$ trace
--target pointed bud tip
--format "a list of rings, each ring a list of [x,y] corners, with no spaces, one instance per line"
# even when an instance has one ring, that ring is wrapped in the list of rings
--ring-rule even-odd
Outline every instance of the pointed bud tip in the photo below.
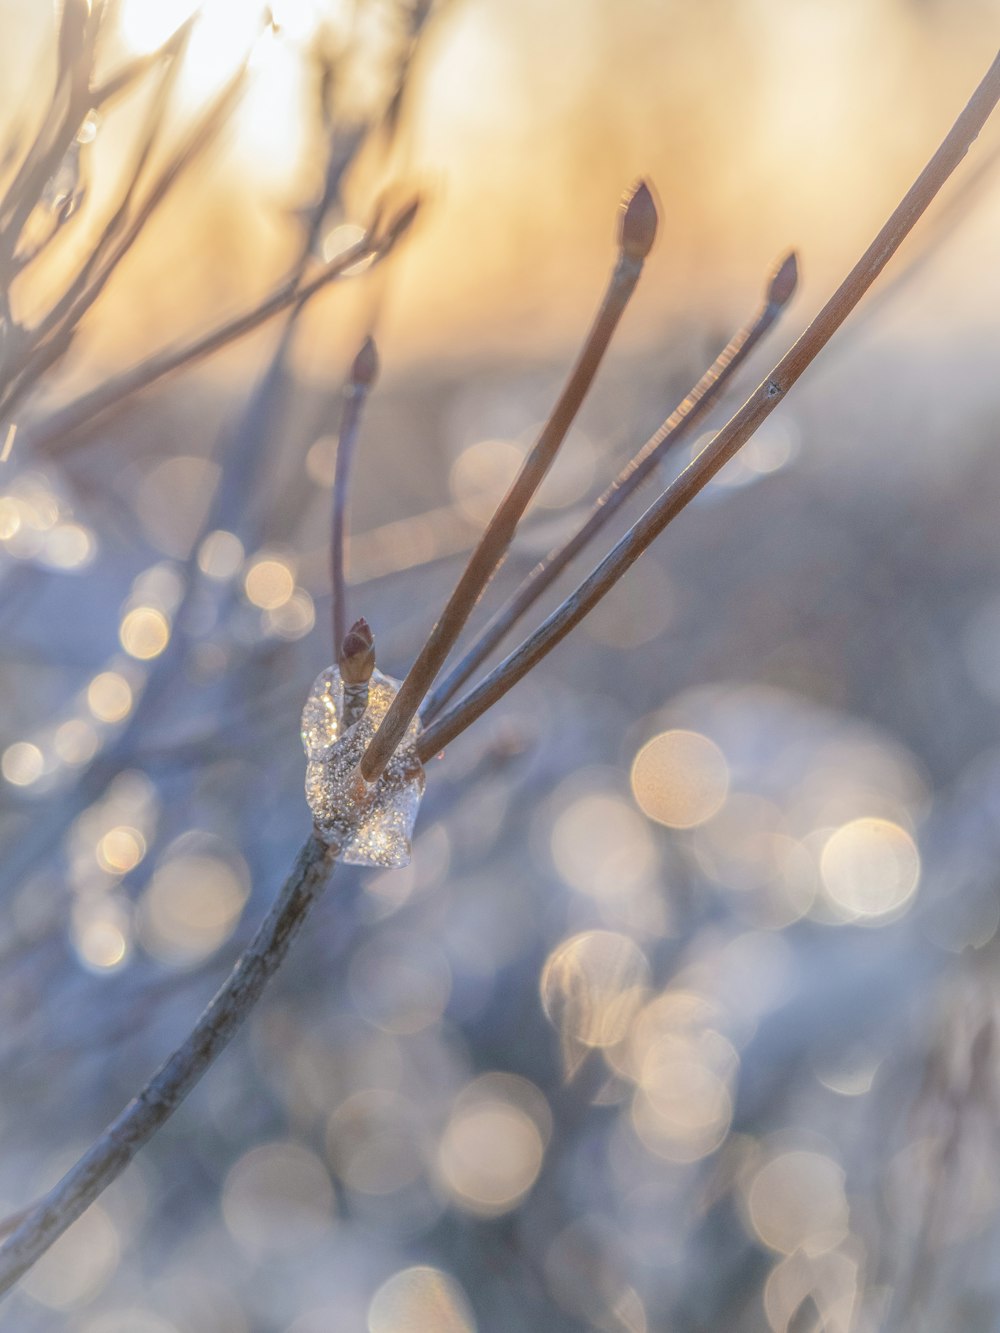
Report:
[[[355,622],[345,636],[340,652],[339,663],[342,678],[346,684],[360,684],[370,679],[375,663],[374,641],[372,632],[365,619],[361,618]]]
[[[790,251],[780,263],[770,279],[767,288],[767,299],[769,303],[780,307],[788,303],[795,292],[798,282],[798,265],[796,251]]]
[[[655,239],[658,222],[658,214],[652,192],[645,180],[640,180],[624,203],[619,229],[619,243],[622,253],[631,259],[644,260],[650,251]]]
[[[353,386],[369,389],[376,380],[379,373],[380,365],[375,343],[372,337],[367,336],[356,356],[351,368],[350,381]],[[365,624],[363,620],[358,624]]]

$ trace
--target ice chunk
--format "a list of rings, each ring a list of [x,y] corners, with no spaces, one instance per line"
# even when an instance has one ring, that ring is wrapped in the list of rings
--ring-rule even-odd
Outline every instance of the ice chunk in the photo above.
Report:
[[[343,686],[338,669],[333,665],[317,676],[302,714],[302,741],[307,755],[306,796],[319,834],[329,843],[339,846],[344,863],[382,867],[402,867],[410,861],[412,832],[424,787],[424,771],[413,749],[420,726],[415,719],[382,776],[373,784],[364,784],[356,769],[370,740],[399,689],[399,682],[375,670],[370,681],[368,707],[360,720],[341,734],[340,720],[343,706]]]

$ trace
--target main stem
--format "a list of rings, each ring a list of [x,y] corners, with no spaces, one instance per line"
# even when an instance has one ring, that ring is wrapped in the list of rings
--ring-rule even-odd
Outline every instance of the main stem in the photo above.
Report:
[[[337,852],[310,835],[269,914],[188,1037],[159,1068],[145,1086],[61,1180],[31,1210],[0,1248],[0,1294],[5,1293],[124,1169],[145,1143],[160,1129],[229,1042],[250,1012],[283,960],[292,941],[328,883]]]

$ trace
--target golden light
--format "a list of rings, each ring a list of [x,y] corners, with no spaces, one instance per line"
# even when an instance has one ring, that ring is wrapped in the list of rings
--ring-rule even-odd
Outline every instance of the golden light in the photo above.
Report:
[[[858,1265],[856,1260],[840,1251],[831,1251],[816,1255],[801,1249],[778,1262],[769,1276],[764,1288],[764,1307],[772,1333],[787,1333],[806,1300],[811,1299],[819,1314],[824,1333],[850,1333],[857,1327]]]
[[[640,1140],[651,1153],[670,1161],[687,1163],[699,1160],[719,1148],[729,1132],[733,1111],[730,1086],[739,1062],[733,1047],[722,1035],[708,1030],[695,1038],[672,1034],[663,1036],[646,1056],[631,1110],[632,1124]]]
[[[44,546],[44,562],[54,568],[66,570],[83,567],[92,559],[95,551],[95,541],[90,531],[78,523],[61,523],[49,533]]]
[[[53,747],[60,760],[69,765],[78,765],[88,762],[96,752],[98,747],[98,738],[95,730],[91,724],[81,719],[69,719],[58,727],[53,736]]]
[[[333,1190],[326,1168],[318,1156],[294,1141],[281,1141],[256,1147],[239,1159],[229,1171],[222,1190],[222,1212],[228,1231],[243,1248],[257,1255],[294,1251],[314,1242],[331,1229],[333,1218]]]
[[[200,570],[208,577],[221,581],[231,578],[238,572],[243,562],[245,553],[242,542],[235,533],[225,530],[217,529],[206,536],[199,547],[197,559]]]
[[[533,1186],[540,1170],[551,1125],[551,1113],[543,1095],[530,1081],[494,1072],[474,1080],[457,1096],[438,1148],[439,1179],[455,1205],[479,1217],[496,1217],[516,1206]]]
[[[702,734],[686,730],[671,730],[655,736],[637,754],[631,770],[631,785],[637,804],[648,817],[669,827],[680,829],[692,828],[704,823],[720,810],[726,799],[729,781],[729,771],[725,757],[715,743]]]
[[[161,610],[148,606],[138,606],[127,612],[120,625],[119,636],[122,646],[129,655],[139,660],[149,660],[158,656],[168,644],[170,635],[170,624]]]
[[[72,938],[77,955],[86,968],[98,973],[112,971],[124,964],[129,951],[130,935],[127,916],[119,903],[104,894],[97,901],[91,900],[74,904],[72,918]]]
[[[130,713],[133,703],[133,696],[131,687],[126,679],[118,672],[109,671],[100,673],[91,681],[87,691],[87,702],[91,712],[99,722],[114,723],[123,720]]]
[[[491,439],[476,442],[466,447],[452,465],[449,477],[449,488],[457,506],[465,517],[477,524],[486,523],[510,486],[524,457],[524,450],[513,441]]]
[[[626,801],[610,792],[591,792],[574,799],[555,819],[550,836],[551,855],[556,868],[567,884],[581,892],[599,899],[626,893],[648,881],[658,867],[656,849],[647,824]]]
[[[106,873],[118,876],[126,874],[141,862],[146,852],[146,842],[141,832],[134,828],[126,826],[114,827],[103,835],[97,845],[96,858],[100,866]]]
[[[19,741],[13,743],[4,750],[0,764],[0,771],[7,782],[15,786],[30,786],[42,777],[44,770],[44,757],[39,747],[29,742]]]
[[[281,605],[263,613],[263,617],[266,631],[288,641],[294,641],[307,635],[315,625],[315,609],[312,597],[305,589],[296,588],[291,597]]]
[[[826,842],[821,855],[820,868],[824,888],[832,902],[852,920],[873,920],[897,914],[912,898],[916,891],[920,875],[920,856],[912,837],[899,825],[885,819],[863,818],[849,822],[835,831]]]
[[[414,1266],[397,1272],[378,1289],[370,1304],[367,1323],[368,1333],[414,1333],[418,1330],[432,1330],[436,1333],[476,1333],[475,1318],[464,1293],[456,1281],[443,1271],[429,1266]]]
[[[762,1243],[781,1253],[790,1254],[804,1246],[813,1255],[834,1249],[847,1236],[849,1215],[842,1168],[826,1154],[810,1150],[791,1150],[774,1155],[753,1175],[746,1197],[746,1209],[752,1229]]]
[[[244,588],[249,601],[263,610],[272,611],[284,605],[292,596],[295,590],[294,572],[289,561],[274,556],[259,555],[250,564],[244,577]]]
[[[239,919],[249,892],[248,874],[242,861],[235,864],[216,856],[205,854],[180,854],[166,860],[158,867],[140,902],[140,928],[143,946],[156,957],[177,965],[192,965],[210,955],[229,938]]]
[[[198,0],[123,0],[120,9],[120,32],[124,41],[135,54],[147,54],[162,46],[170,37],[198,8]]]
[[[650,977],[649,965],[644,953],[630,938],[615,932],[596,930],[582,933],[563,942],[551,953],[544,966],[540,981],[541,1002],[547,1017],[561,1035],[564,1061],[569,1073],[577,1066],[585,1053],[581,1048],[614,1046],[627,1035],[633,1018],[645,999]]]

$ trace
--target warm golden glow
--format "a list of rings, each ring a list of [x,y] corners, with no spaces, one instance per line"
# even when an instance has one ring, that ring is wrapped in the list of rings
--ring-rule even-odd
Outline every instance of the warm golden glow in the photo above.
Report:
[[[91,723],[75,718],[62,723],[57,729],[53,737],[53,747],[60,760],[69,765],[78,765],[88,762],[96,752],[98,745],[98,737]]]
[[[782,1253],[789,1254],[803,1246],[814,1255],[832,1249],[843,1240],[848,1228],[848,1207],[844,1187],[844,1171],[826,1154],[809,1150],[791,1150],[775,1155],[753,1175],[746,1197],[746,1207],[752,1228],[762,1243]]]
[[[248,886],[245,866],[208,854],[181,854],[168,859],[158,867],[141,901],[142,942],[149,952],[166,961],[181,965],[192,965],[216,950],[232,933],[246,902]]]
[[[912,837],[899,825],[884,819],[862,818],[844,825],[831,835],[823,849],[820,866],[824,888],[834,904],[852,919],[873,919],[897,914],[912,898],[916,891],[920,874],[920,856]]]
[[[250,565],[244,577],[244,587],[248,600],[263,610],[272,611],[286,604],[295,592],[295,582],[293,569],[287,560],[271,556],[257,556]]]
[[[198,550],[198,566],[207,577],[219,580],[231,579],[239,570],[244,560],[244,550],[242,542],[236,534],[226,530],[216,530],[206,536]]]
[[[443,1271],[427,1266],[416,1266],[399,1271],[382,1284],[372,1299],[368,1314],[367,1333],[416,1333],[420,1330],[436,1333],[476,1333],[476,1323],[466,1297],[456,1281]]]
[[[113,723],[123,720],[131,710],[133,702],[132,690],[127,680],[116,671],[101,672],[91,681],[87,691],[87,704],[97,721]]]
[[[121,622],[119,636],[122,646],[129,655],[141,660],[148,660],[157,657],[167,645],[170,635],[170,624],[161,610],[148,606],[139,606],[128,611]]]
[[[636,801],[647,816],[671,828],[688,829],[704,823],[720,810],[727,796],[729,775],[726,759],[717,745],[706,736],[688,730],[674,730],[658,734],[640,750],[633,763],[631,781]]]
[[[126,826],[118,826],[105,833],[97,845],[96,856],[99,866],[108,873],[116,876],[126,874],[137,866],[146,854],[146,843],[144,837],[137,829]]]
[[[44,757],[39,747],[30,742],[18,741],[7,747],[0,760],[0,771],[8,783],[15,786],[30,786],[40,779],[44,771]]]
[[[561,1034],[564,1058],[570,1073],[584,1053],[579,1048],[613,1046],[625,1037],[635,1014],[643,1002],[650,977],[649,964],[641,949],[628,937],[611,931],[589,931],[566,940],[552,952],[546,962],[540,981],[541,999],[546,1015]]]

